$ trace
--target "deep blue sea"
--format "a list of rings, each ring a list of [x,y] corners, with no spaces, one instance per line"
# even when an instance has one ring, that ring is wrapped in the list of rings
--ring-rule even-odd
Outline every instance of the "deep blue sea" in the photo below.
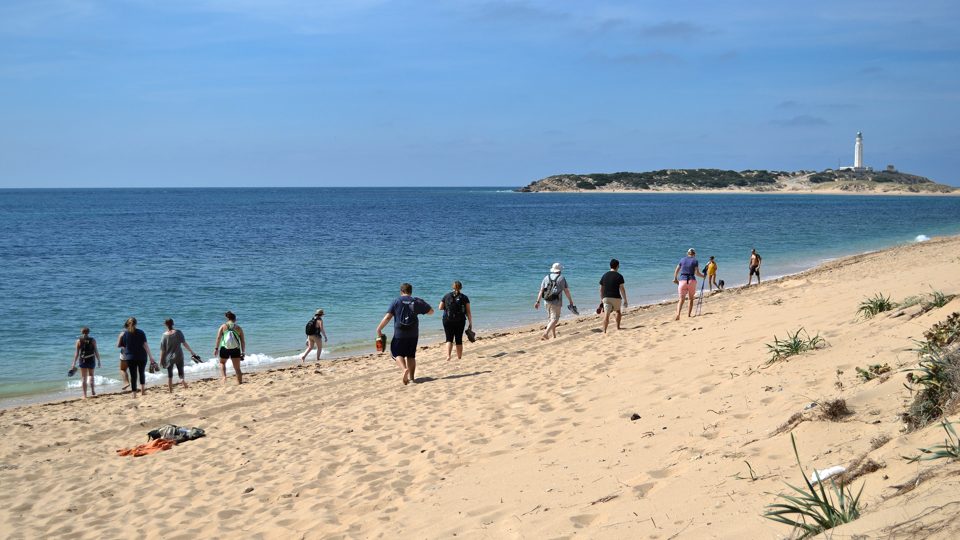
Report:
[[[795,272],[835,257],[916,241],[918,237],[960,233],[960,197],[684,194],[522,194],[503,189],[368,188],[224,189],[0,190],[0,401],[79,394],[77,378],[66,378],[79,328],[88,325],[99,342],[104,361],[99,383],[106,386],[118,380],[116,338],[126,317],[135,316],[157,352],[164,319],[172,316],[192,347],[209,357],[224,310],[234,310],[247,335],[249,367],[289,362],[303,349],[303,326],[316,308],[323,307],[330,341],[324,357],[371,351],[375,328],[402,281],[413,283],[416,295],[435,305],[456,278],[463,281],[479,332],[540,320],[542,314],[531,309],[541,279],[554,261],[562,262],[576,302],[586,314],[597,305],[597,282],[611,257],[619,258],[632,306],[674,296],[673,268],[688,247],[695,247],[703,264],[711,254],[717,257],[720,277],[731,287],[746,282],[748,252],[753,246],[763,255],[765,278]],[[439,316],[420,323],[426,340],[442,335]],[[215,361],[188,367],[188,378],[213,374]]]

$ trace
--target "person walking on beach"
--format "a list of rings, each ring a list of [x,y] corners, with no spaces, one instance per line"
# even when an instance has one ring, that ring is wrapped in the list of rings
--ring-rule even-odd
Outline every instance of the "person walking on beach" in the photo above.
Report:
[[[472,329],[472,315],[469,298],[461,292],[462,286],[461,281],[453,281],[452,286],[452,291],[446,294],[439,303],[438,308],[443,312],[442,321],[445,334],[446,356],[447,361],[451,360],[452,351],[455,345],[458,359],[462,359],[463,345],[463,336],[465,328]]]
[[[678,285],[679,298],[675,320],[679,320],[681,315],[682,308],[686,300],[689,300],[688,313],[688,317],[692,317],[697,282],[695,277],[704,277],[699,267],[699,262],[695,257],[696,253],[694,249],[690,248],[687,252],[687,256],[681,259],[676,268],[673,282]]]
[[[323,345],[323,342],[327,340],[322,318],[324,314],[324,309],[317,309],[313,318],[305,325],[306,341],[305,345],[308,347],[300,357],[300,364],[303,365],[306,358],[314,347],[316,348],[316,358],[319,363]]]
[[[606,333],[608,326],[611,313],[615,314],[616,327],[619,331],[621,327],[622,308],[626,308],[628,304],[624,283],[625,283],[623,276],[618,272],[620,264],[616,258],[610,260],[610,270],[605,273],[600,279],[599,284],[599,291],[604,312],[604,316],[602,325],[603,333]]]
[[[763,260],[754,247],[752,250],[749,262],[748,287],[751,285],[753,276],[756,275],[758,286],[760,283],[760,267]]]
[[[184,389],[188,387],[184,377],[184,355],[181,347],[186,347],[194,359],[199,359],[199,357],[189,345],[186,341],[182,332],[178,329],[174,329],[174,323],[173,319],[169,318],[164,321],[167,331],[162,335],[160,349],[161,367],[167,369],[168,377],[168,391],[173,393],[173,371],[175,366],[181,384]]]
[[[71,372],[77,368],[78,360],[82,383],[83,397],[87,399],[88,381],[89,376],[89,386],[91,395],[95,397],[96,395],[94,383],[94,369],[101,367],[101,361],[96,340],[89,335],[90,331],[88,327],[82,327],[81,334],[75,345],[75,353],[71,368]]]
[[[391,303],[376,330],[377,339],[381,339],[383,329],[392,319],[394,323],[394,331],[390,346],[391,355],[403,373],[402,381],[405,386],[410,382],[416,383],[415,377],[416,367],[416,352],[419,334],[419,324],[418,315],[429,315],[434,313],[433,309],[426,301],[412,296],[413,286],[408,283],[402,283],[400,287],[400,296]]]
[[[716,262],[714,256],[710,256],[707,264],[704,269],[704,273],[707,279],[707,283],[710,291],[712,291],[715,285],[719,290],[719,285],[717,284],[716,277],[718,266]]]
[[[238,384],[242,384],[242,374],[240,363],[243,358],[246,348],[244,332],[240,326],[236,324],[236,315],[231,311],[227,311],[224,315],[227,321],[219,327],[215,343],[214,355],[219,357],[222,382],[226,383],[227,378],[226,371],[226,360],[231,360],[237,378]]]
[[[139,380],[141,395],[145,395],[145,374],[148,356],[152,365],[156,363],[148,344],[146,335],[143,331],[137,328],[137,319],[131,316],[125,323],[123,333],[118,337],[117,347],[123,349],[124,357],[130,380],[132,398],[137,398],[137,385]]]
[[[538,310],[542,299],[544,301],[547,313],[548,321],[545,331],[541,337],[541,341],[549,339],[550,335],[557,337],[556,330],[562,311],[562,295],[566,295],[569,301],[569,309],[575,313],[577,313],[566,279],[561,275],[563,268],[562,263],[556,262],[551,266],[550,273],[543,278],[534,306]]]

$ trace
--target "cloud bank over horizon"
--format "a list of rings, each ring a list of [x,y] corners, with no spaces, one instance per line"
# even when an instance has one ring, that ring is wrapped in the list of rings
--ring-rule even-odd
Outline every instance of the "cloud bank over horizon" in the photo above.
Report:
[[[865,163],[879,169],[888,166],[960,186],[960,53],[960,5],[946,1],[773,4],[681,2],[649,6],[627,1],[453,1],[435,5],[394,0],[175,0],[160,4],[139,0],[7,0],[0,13],[0,187],[295,186],[418,185],[516,186],[553,174],[706,167],[733,169],[821,169],[852,164],[854,134],[864,132]]]

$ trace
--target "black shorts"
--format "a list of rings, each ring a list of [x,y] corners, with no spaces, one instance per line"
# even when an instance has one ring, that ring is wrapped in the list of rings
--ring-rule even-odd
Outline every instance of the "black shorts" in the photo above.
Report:
[[[79,367],[85,369],[94,369],[96,366],[96,362],[95,357],[85,359],[81,359],[79,363]]]
[[[451,320],[443,319],[443,326],[445,334],[445,342],[452,342],[459,345],[463,344],[463,335],[466,323],[466,319],[456,320]]]
[[[227,349],[222,346],[219,350],[219,358],[224,359],[241,358],[241,351],[239,348],[233,349]]]
[[[749,269],[749,275],[751,276],[756,275],[758,278],[760,275],[759,267],[755,267],[751,266]]]
[[[406,337],[400,338],[394,337],[391,341],[390,348],[392,357],[405,357],[411,359],[415,359],[418,342],[418,337]]]

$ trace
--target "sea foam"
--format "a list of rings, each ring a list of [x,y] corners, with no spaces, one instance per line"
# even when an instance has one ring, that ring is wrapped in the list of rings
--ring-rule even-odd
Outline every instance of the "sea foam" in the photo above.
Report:
[[[925,235],[921,234],[915,237],[914,241],[917,242],[922,242],[927,241],[931,238]]]

